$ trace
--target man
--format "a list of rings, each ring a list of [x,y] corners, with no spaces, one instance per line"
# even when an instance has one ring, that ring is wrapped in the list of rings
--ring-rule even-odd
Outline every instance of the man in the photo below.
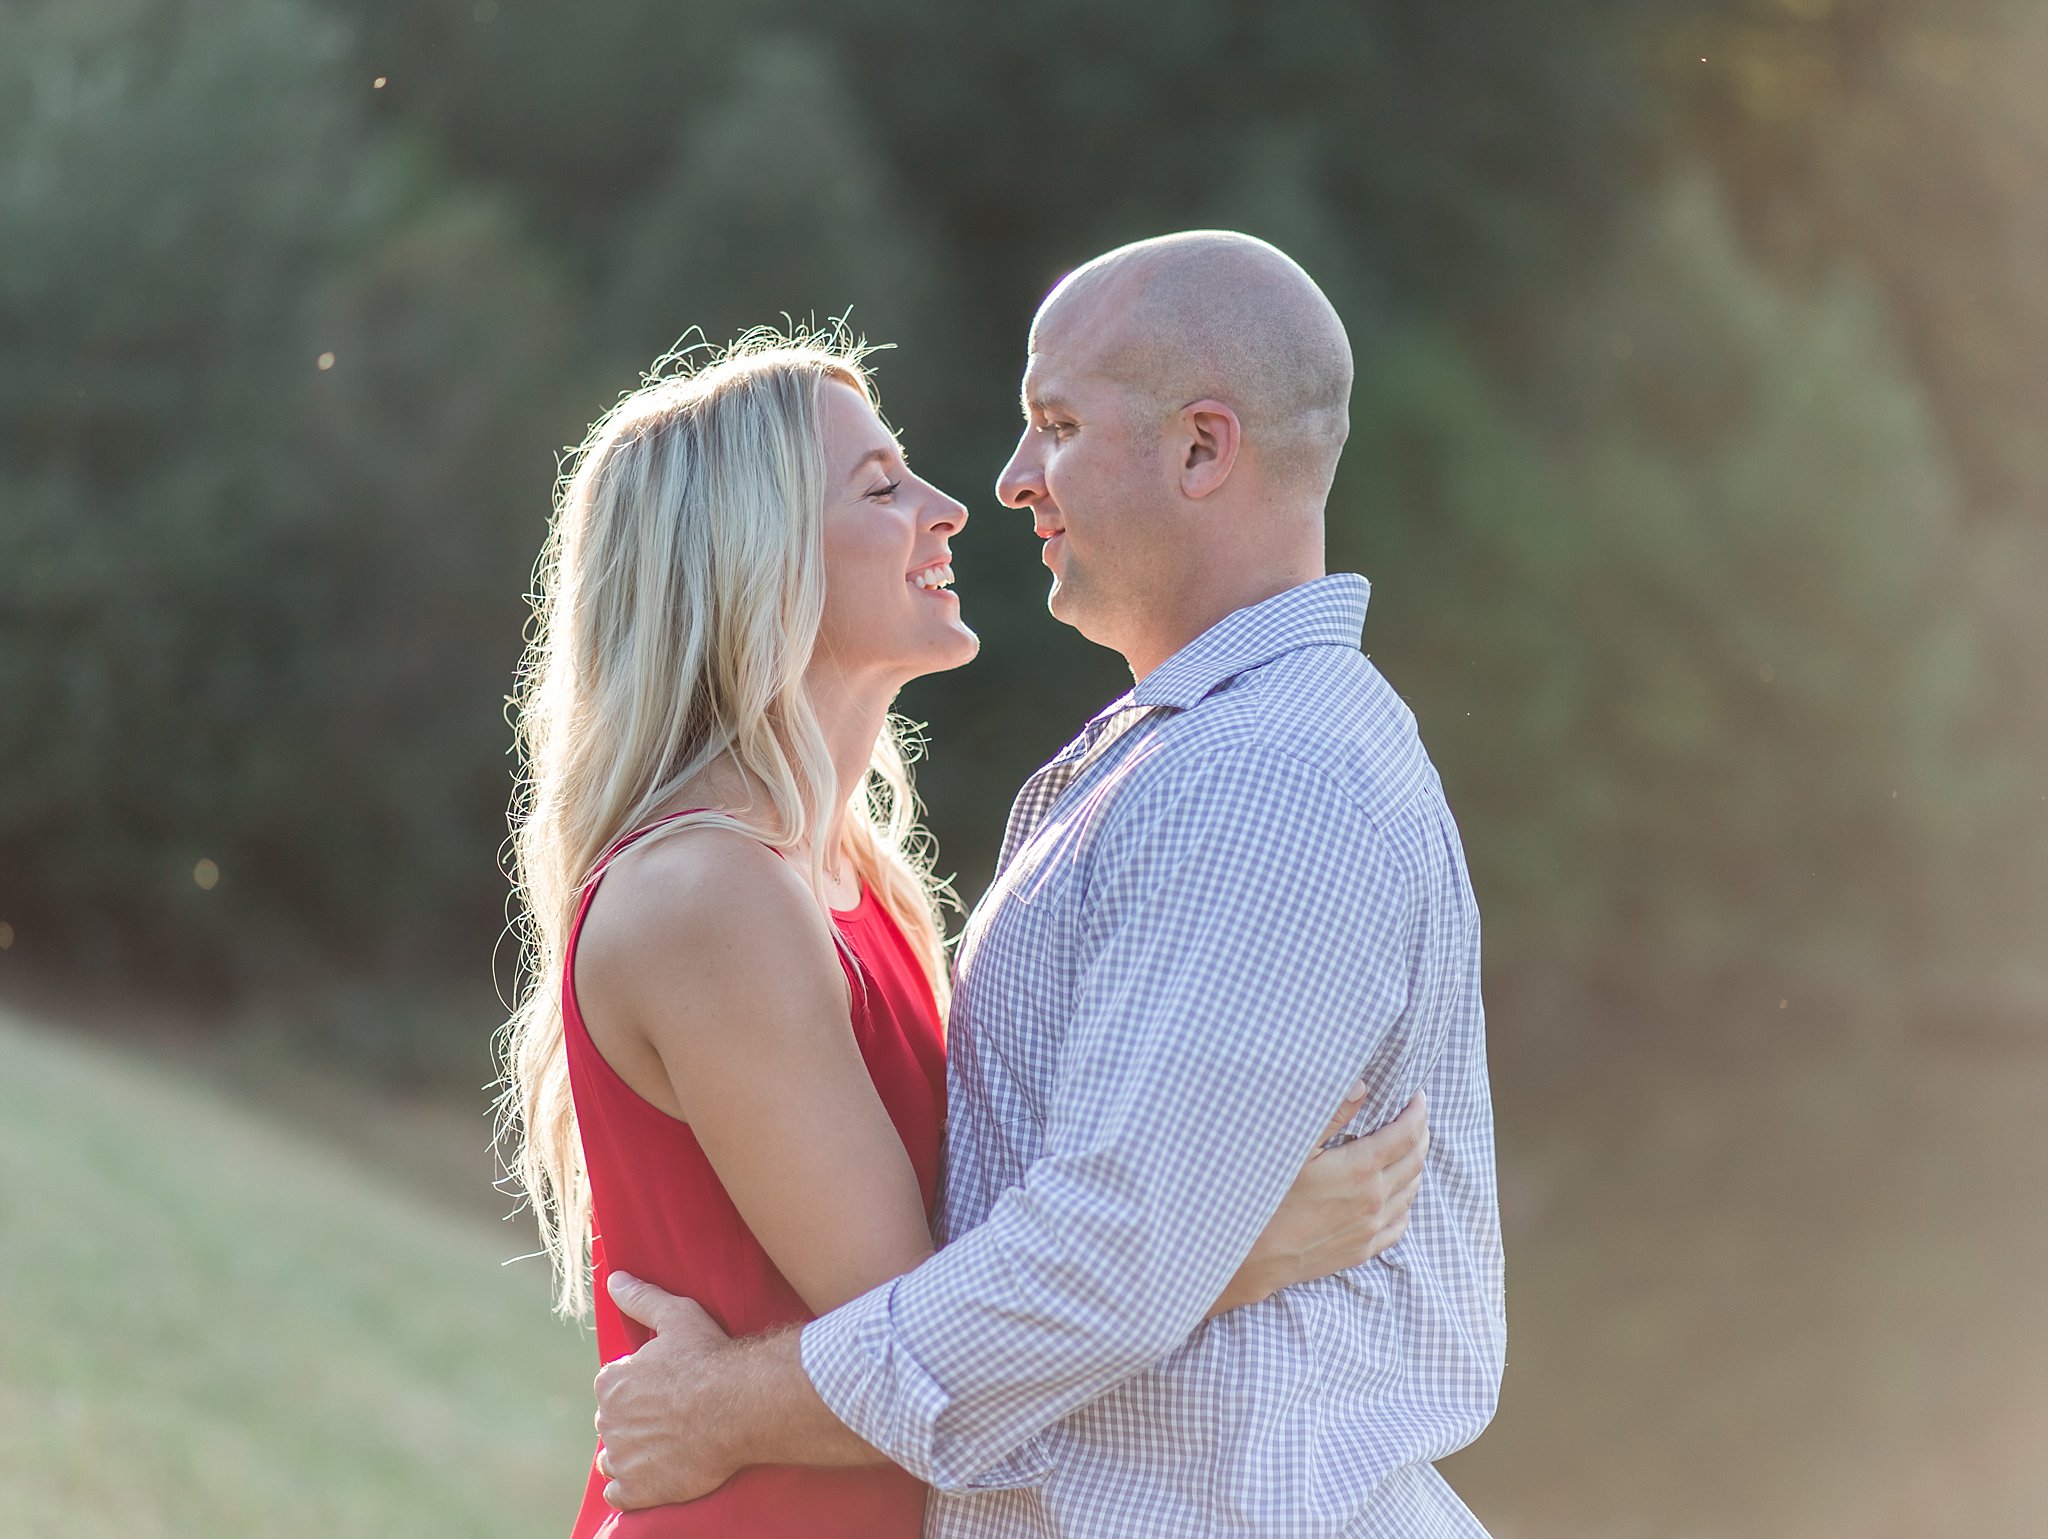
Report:
[[[1342,323],[1306,273],[1268,244],[1227,232],[1189,232],[1117,249],[1071,274],[1035,317],[1023,393],[1028,426],[998,485],[1004,503],[1031,511],[1053,579],[1051,613],[1127,657],[1137,683],[1019,793],[995,881],[962,938],[952,1013],[945,1247],[919,1269],[793,1332],[728,1344],[695,1306],[626,1280],[614,1294],[658,1339],[599,1375],[600,1420],[615,1502],[635,1507],[702,1494],[745,1463],[848,1463],[886,1455],[936,1487],[926,1527],[935,1536],[1484,1535],[1430,1463],[1476,1437],[1494,1411],[1504,1350],[1501,1261],[1479,983],[1479,923],[1454,823],[1407,709],[1358,649],[1368,585],[1323,571],[1323,509],[1347,427],[1352,362]],[[1430,1154],[1405,1238],[1374,1261],[1201,1323],[1299,1169],[1299,1155],[1355,1075],[1369,1086],[1359,1125],[1383,1124],[1420,1088],[1431,1107]]]

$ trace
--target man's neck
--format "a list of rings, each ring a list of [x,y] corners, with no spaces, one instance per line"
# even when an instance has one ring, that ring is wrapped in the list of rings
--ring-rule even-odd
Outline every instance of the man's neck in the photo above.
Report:
[[[1233,612],[1253,606],[1327,574],[1320,551],[1313,560],[1305,559],[1284,567],[1270,567],[1252,577],[1241,573],[1184,597],[1141,644],[1119,648],[1131,669],[1135,683],[1140,683],[1182,649]]]

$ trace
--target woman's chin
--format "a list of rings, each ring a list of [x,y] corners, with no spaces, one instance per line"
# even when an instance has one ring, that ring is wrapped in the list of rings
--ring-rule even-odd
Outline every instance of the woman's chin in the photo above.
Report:
[[[918,671],[913,677],[920,677],[957,669],[974,660],[980,649],[979,637],[956,618],[941,636],[920,651]]]
[[[948,671],[962,667],[971,662],[977,657],[980,649],[980,638],[963,623],[956,621],[953,635],[944,660],[935,663],[930,672]]]

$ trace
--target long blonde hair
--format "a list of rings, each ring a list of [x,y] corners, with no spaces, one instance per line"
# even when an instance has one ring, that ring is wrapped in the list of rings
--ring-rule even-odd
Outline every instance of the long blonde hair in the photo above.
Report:
[[[837,809],[838,779],[803,679],[824,613],[825,579],[821,530],[826,481],[820,437],[820,392],[826,381],[843,381],[874,402],[863,349],[840,329],[785,335],[761,328],[693,368],[688,353],[672,355],[596,424],[568,463],[535,579],[534,618],[514,700],[522,773],[512,809],[512,861],[523,960],[519,998],[501,1037],[499,1129],[509,1172],[532,1208],[555,1272],[557,1312],[580,1317],[589,1303],[590,1196],[564,1054],[561,1008],[569,933],[582,890],[609,845],[657,815],[691,779],[724,757],[765,793],[765,805],[678,818],[648,837],[703,823],[733,828],[806,858],[797,865],[826,906],[823,837]],[[907,725],[893,719],[876,744],[865,784],[845,811],[849,859],[916,946],[943,1007],[946,981],[935,880],[908,773]]]

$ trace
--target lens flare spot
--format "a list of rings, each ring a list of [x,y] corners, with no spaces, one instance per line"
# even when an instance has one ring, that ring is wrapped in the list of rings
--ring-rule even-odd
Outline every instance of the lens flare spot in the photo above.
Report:
[[[320,354],[316,360],[316,367],[322,372],[330,370],[335,366],[336,356],[333,352],[329,351]]]
[[[221,874],[220,869],[216,862],[210,858],[201,858],[194,866],[192,872],[192,880],[202,891],[211,891],[218,885]]]
[[[11,949],[15,938],[15,932],[12,924],[0,920],[0,951]]]

